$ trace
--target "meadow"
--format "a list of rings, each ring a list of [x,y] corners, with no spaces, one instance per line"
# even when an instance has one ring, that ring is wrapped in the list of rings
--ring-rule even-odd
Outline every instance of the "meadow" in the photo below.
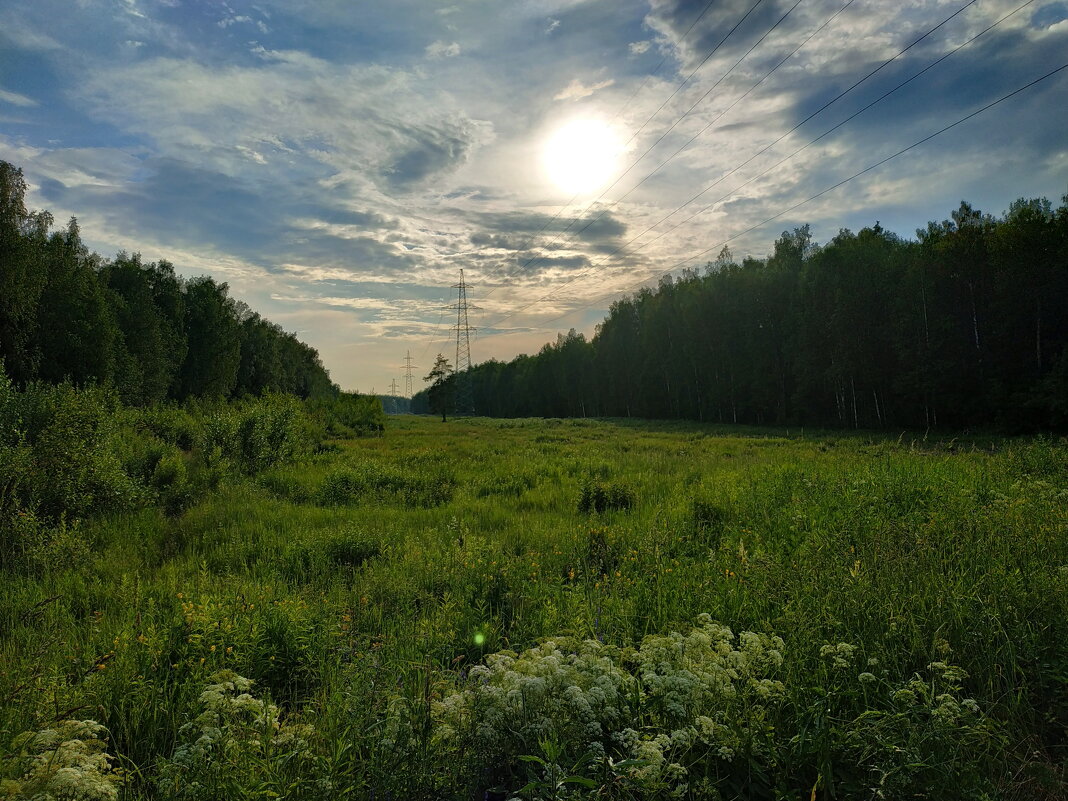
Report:
[[[120,428],[118,440],[169,441],[148,470],[128,446],[114,446],[141,499],[30,527],[26,509],[10,519],[37,532],[5,558],[0,597],[0,797],[73,799],[745,798],[1064,798],[1068,689],[1068,444],[1058,440],[770,430],[635,421],[390,418],[381,436],[318,435],[319,446],[287,449],[285,436],[246,454],[216,445],[208,414],[185,434],[159,420]]]

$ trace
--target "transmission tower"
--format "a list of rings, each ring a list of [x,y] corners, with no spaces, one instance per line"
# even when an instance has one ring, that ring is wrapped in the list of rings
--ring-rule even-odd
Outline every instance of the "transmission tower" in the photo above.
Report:
[[[468,314],[469,310],[477,307],[469,306],[466,294],[467,287],[462,269],[461,268],[459,284],[452,286],[458,290],[458,299],[456,305],[449,308],[455,308],[457,315],[457,322],[453,329],[456,333],[456,356],[454,364],[455,380],[455,412],[462,415],[474,413],[473,396],[469,373],[471,366],[470,335],[475,329],[469,325]]]
[[[398,392],[397,380],[392,378],[390,388],[390,392],[391,396],[396,397]]]
[[[413,365],[409,349],[405,358],[405,364],[401,366],[405,369],[405,397],[411,399],[413,394],[413,388],[412,369],[418,369],[418,365]]]

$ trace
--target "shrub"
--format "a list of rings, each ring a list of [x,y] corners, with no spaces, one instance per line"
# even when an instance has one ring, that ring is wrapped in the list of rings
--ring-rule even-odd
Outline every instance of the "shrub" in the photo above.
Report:
[[[130,508],[143,498],[137,485],[123,470],[117,454],[114,422],[117,405],[115,397],[98,388],[77,389],[70,385],[30,384],[23,393],[13,393],[8,385],[4,390],[3,415],[7,439],[0,468],[0,492],[7,495],[0,503],[32,512],[45,521],[80,518],[94,512]],[[14,444],[12,431],[20,434]]]
[[[310,449],[311,443],[306,438],[302,411],[299,402],[292,397],[279,395],[265,395],[248,406],[237,422],[235,433],[235,457],[246,473],[253,474]]]
[[[634,489],[624,482],[588,478],[582,483],[578,505],[579,511],[583,513],[602,513],[609,510],[630,510],[636,503],[637,497]]]
[[[289,396],[269,394],[239,403],[214,407],[206,411],[202,420],[200,446],[203,460],[210,465],[225,460],[251,475],[312,450],[314,441],[309,428],[309,422],[298,400]]]
[[[175,446],[184,451],[191,451],[203,437],[202,426],[188,410],[172,405],[162,405],[137,410],[136,415],[140,424],[162,441]]]

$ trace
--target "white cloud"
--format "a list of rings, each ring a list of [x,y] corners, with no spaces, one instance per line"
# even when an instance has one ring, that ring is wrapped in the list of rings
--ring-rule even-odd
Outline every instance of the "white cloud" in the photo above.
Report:
[[[548,18],[548,22],[549,24],[545,31],[545,35],[551,34],[558,28],[559,28],[562,22],[558,19],[552,18]]]
[[[573,101],[588,97],[600,90],[608,87],[614,85],[614,79],[609,79],[590,85],[585,85],[578,79],[573,79],[565,88],[552,98],[557,101]]]
[[[425,52],[428,58],[435,59],[457,57],[461,52],[461,48],[459,44],[455,42],[447,43],[439,40],[434,42],[426,47]]]
[[[630,55],[636,56],[643,54],[649,50],[651,46],[651,42],[648,40],[642,40],[644,41],[631,42],[628,47]]]
[[[332,64],[300,51],[270,51],[259,47],[262,65],[215,68],[189,60],[158,58],[120,67],[106,67],[86,78],[71,99],[89,103],[94,116],[120,121],[128,131],[152,136],[163,156],[182,159],[233,176],[245,173],[251,161],[271,160],[272,154],[285,154],[292,170],[320,169],[325,165],[336,173],[361,180],[365,189],[378,185],[395,191],[419,185],[431,177],[451,172],[492,136],[492,125],[466,116],[433,82],[422,81],[417,74],[387,67]]]
[[[37,101],[24,95],[0,89],[0,102],[4,102],[22,107],[30,107],[40,105]]]
[[[250,16],[239,15],[222,19],[217,22],[217,26],[224,29],[238,23],[252,23],[253,21]]]

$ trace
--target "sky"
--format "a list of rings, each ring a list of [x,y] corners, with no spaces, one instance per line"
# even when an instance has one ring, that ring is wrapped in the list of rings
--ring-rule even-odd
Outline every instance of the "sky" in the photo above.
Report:
[[[123,251],[171,261],[182,276],[211,275],[254,309],[317,348],[333,379],[347,390],[387,392],[410,351],[418,391],[438,351],[455,360],[456,284],[464,269],[475,362],[533,352],[572,327],[590,337],[614,299],[682,268],[701,270],[727,244],[736,257],[766,255],[781,232],[808,223],[816,243],[876,223],[903,236],[949,215],[963,200],[998,215],[1016,198],[1045,196],[1058,203],[1068,186],[1068,70],[1057,73],[829,192],[821,192],[1068,63],[1068,3],[1063,0],[666,0],[256,0],[10,0],[0,3],[0,158],[24,169],[30,207],[50,210],[60,224],[77,215],[85,242],[106,258]]]

